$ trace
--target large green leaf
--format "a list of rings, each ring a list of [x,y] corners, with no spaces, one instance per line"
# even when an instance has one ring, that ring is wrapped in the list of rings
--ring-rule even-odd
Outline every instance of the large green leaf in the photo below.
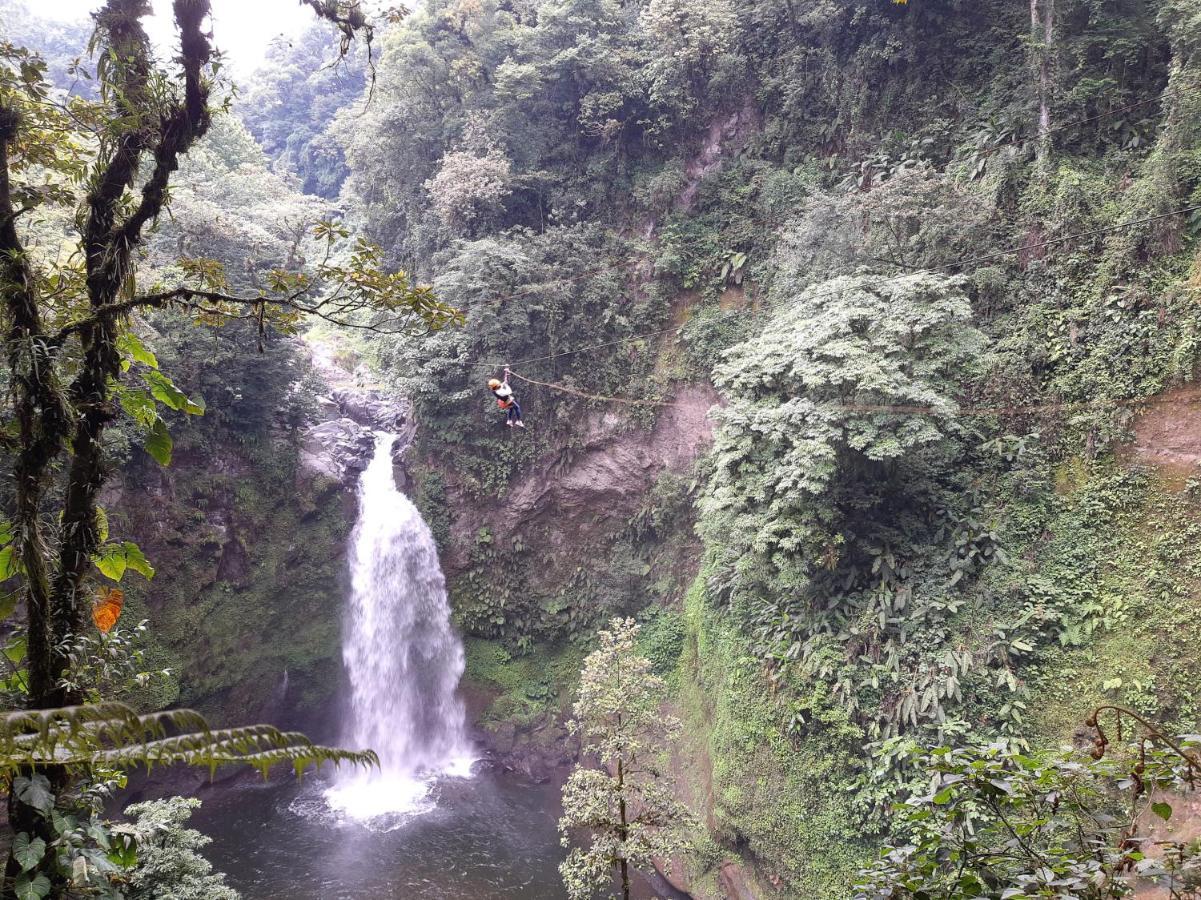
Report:
[[[124,704],[108,702],[53,709],[0,712],[0,775],[15,775],[25,767],[42,765],[51,760],[60,765],[83,765],[119,769],[182,763],[215,771],[224,765],[246,764],[265,773],[276,765],[290,765],[299,776],[306,768],[329,762],[369,767],[379,766],[377,755],[369,750],[349,751],[315,745],[301,733],[283,732],[267,724],[213,731],[197,713],[184,709],[141,716]],[[21,776],[14,778],[14,789],[24,802],[46,807],[48,816],[54,800],[45,777],[36,774],[32,779]]]
[[[45,875],[39,874],[32,878],[24,874],[15,879],[14,890],[17,900],[41,900],[49,895],[51,890],[51,883]]]
[[[154,353],[148,349],[137,335],[126,330],[118,337],[117,344],[118,349],[123,357],[122,366],[123,371],[128,370],[131,362],[137,362],[147,366],[152,369],[158,369],[158,362]]]
[[[23,872],[27,872],[36,867],[45,855],[46,847],[45,841],[39,837],[31,838],[28,833],[20,832],[14,839],[11,852],[12,856],[20,866]]]
[[[6,520],[0,520],[0,581],[4,581],[20,572],[20,558],[16,551],[14,543],[11,523]]]
[[[18,560],[15,554],[14,546],[10,544],[0,549],[0,582],[7,579],[18,573]]]
[[[125,413],[145,428],[151,427],[158,417],[157,408],[154,398],[147,391],[119,386],[114,391]]]
[[[170,465],[173,453],[173,440],[164,421],[159,417],[153,425],[144,445],[144,449],[157,462],[164,467]]]
[[[19,591],[12,591],[4,595],[0,595],[0,623],[6,620],[15,612],[20,596]]]
[[[120,582],[128,569],[132,569],[148,579],[154,578],[155,571],[139,547],[131,542],[107,544],[101,547],[94,558],[97,568],[107,577],[116,582]]]
[[[27,641],[24,635],[17,635],[13,636],[3,648],[2,652],[7,659],[15,665],[22,663],[25,659],[27,654]]]
[[[129,568],[142,575],[148,580],[154,577],[155,571],[137,544],[130,542],[124,542],[123,547],[125,551],[128,569]]]
[[[108,540],[109,534],[109,522],[106,510],[102,507],[97,506],[95,511],[96,525],[99,539],[102,543]]]
[[[123,577],[127,568],[126,556],[124,550],[118,545],[106,545],[101,547],[94,558],[95,564],[102,574],[114,581],[119,582]]]
[[[13,782],[13,790],[20,801],[30,807],[48,816],[53,808],[54,802],[54,797],[48,781],[43,775],[36,774],[30,777],[24,776],[16,777]]]
[[[120,841],[112,844],[106,853],[106,858],[115,865],[123,868],[130,869],[137,865],[138,857],[136,842],[131,841]]]
[[[193,415],[203,414],[204,408],[203,404],[192,401],[162,372],[152,370],[143,374],[143,379],[148,386],[153,397],[171,409]]]

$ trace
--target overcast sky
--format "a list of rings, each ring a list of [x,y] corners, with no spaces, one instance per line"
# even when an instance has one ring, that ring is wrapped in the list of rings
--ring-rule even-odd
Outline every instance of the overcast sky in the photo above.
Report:
[[[316,19],[312,11],[301,6],[298,0],[212,0],[214,37],[216,45],[225,52],[228,63],[239,73],[246,74],[254,70],[263,61],[267,45],[277,37],[294,38]],[[88,14],[101,4],[101,0],[28,0],[30,8],[39,14],[67,21],[88,21]],[[156,15],[146,21],[147,29],[157,44],[170,46],[173,38],[171,30],[171,0],[152,0]]]

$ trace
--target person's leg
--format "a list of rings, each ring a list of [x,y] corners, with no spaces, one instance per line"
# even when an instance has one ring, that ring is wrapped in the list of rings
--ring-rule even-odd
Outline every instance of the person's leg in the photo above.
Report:
[[[518,427],[524,428],[520,404],[515,399],[510,410],[511,421]]]

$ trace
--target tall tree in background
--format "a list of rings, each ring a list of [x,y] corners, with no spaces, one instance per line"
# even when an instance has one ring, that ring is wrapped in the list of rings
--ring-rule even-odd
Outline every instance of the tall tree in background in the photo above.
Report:
[[[1051,103],[1053,86],[1055,22],[1055,0],[1030,0],[1031,28],[1031,43],[1034,50],[1034,64],[1039,105],[1038,128],[1038,145],[1037,152],[1040,163],[1045,163],[1050,150],[1051,118]]]
[[[583,900],[610,883],[617,870],[625,900],[630,897],[631,869],[650,868],[655,859],[667,859],[685,847],[680,832],[689,819],[688,812],[659,781],[654,758],[679,725],[660,711],[666,694],[663,680],[651,672],[651,662],[636,650],[639,626],[631,619],[616,618],[598,636],[600,646],[585,659],[571,728],[582,737],[582,753],[595,756],[603,768],[576,767],[563,789],[564,814],[559,825],[565,847],[573,831],[586,829],[590,836],[588,846],[573,848],[560,869],[571,900]]]

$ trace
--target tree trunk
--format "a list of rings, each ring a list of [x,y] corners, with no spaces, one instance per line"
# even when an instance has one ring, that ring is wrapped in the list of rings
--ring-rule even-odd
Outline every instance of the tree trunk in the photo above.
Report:
[[[1054,21],[1054,0],[1036,0],[1030,0],[1031,26],[1031,40],[1035,48],[1034,67],[1036,75],[1039,110],[1038,117],[1038,128],[1037,159],[1040,165],[1045,165],[1050,153],[1050,135],[1052,130],[1051,103],[1053,89]]]
[[[624,791],[624,772],[622,759],[618,758],[617,763],[617,783],[619,795],[619,836],[623,845],[623,855],[620,861],[623,900],[630,900],[630,881],[628,860],[625,854],[624,844],[628,835],[628,829],[627,806]]]
[[[98,495],[107,476],[101,440],[104,428],[115,417],[110,406],[110,382],[119,376],[120,357],[116,347],[116,324],[107,319],[84,335],[85,354],[83,367],[71,389],[72,400],[79,413],[72,445],[73,452],[63,503],[62,526],[58,567],[51,594],[52,633],[60,643],[81,632],[86,622],[89,605],[85,590],[85,579],[100,543],[96,512]],[[64,706],[84,702],[79,692],[56,687],[50,706]],[[52,659],[52,672],[60,685],[69,663],[66,654],[56,649]],[[106,304],[116,299],[116,293],[102,299]]]
[[[51,632],[51,578],[40,510],[51,466],[62,450],[71,422],[56,381],[57,351],[44,334],[34,274],[30,267],[15,225],[20,212],[14,208],[10,183],[8,147],[17,136],[16,112],[0,107],[0,120],[8,124],[0,138],[0,293],[11,324],[7,337],[8,362],[13,378],[14,405],[19,431],[20,448],[14,464],[15,501],[14,518],[14,551],[24,569],[23,597],[27,615],[27,650],[30,707],[46,707],[55,682],[50,663],[54,641]]]
[[[87,616],[86,580],[99,540],[95,503],[107,473],[102,446],[104,428],[112,419],[110,387],[121,371],[117,340],[120,323],[115,313],[103,314],[80,334],[83,359],[68,392],[63,390],[62,337],[46,333],[37,278],[27,259],[16,224],[26,209],[15,209],[8,150],[19,134],[20,118],[15,110],[0,106],[0,299],[9,322],[6,337],[14,410],[20,441],[15,461],[14,552],[21,565],[27,629],[28,709],[44,709],[80,703],[84,698],[64,685],[69,659],[64,647],[85,628]],[[168,181],[180,157],[209,126],[208,93],[201,74],[211,52],[200,25],[208,12],[208,0],[175,0],[174,11],[183,50],[184,98],[160,114],[156,98],[147,94],[151,71],[148,39],[139,21],[145,12],[143,0],[108,0],[97,15],[97,26],[104,36],[102,50],[114,58],[113,122],[130,121],[97,163],[83,234],[88,296],[93,311],[113,303],[125,292],[142,229],[164,209]],[[49,846],[55,838],[48,816],[20,800],[10,786],[7,809],[9,830],[42,837]],[[60,516],[56,521],[57,547],[47,536],[43,506],[55,462],[69,449],[70,463]],[[51,881],[51,897],[66,897],[66,876],[58,870],[54,852],[48,852],[27,875],[43,874]],[[71,786],[74,776],[63,766],[30,767],[24,775],[45,777],[56,798]],[[135,186],[139,167],[149,150],[155,163],[134,210],[122,219],[126,192]],[[4,867],[9,879],[21,871],[10,852]],[[157,142],[147,122],[157,120]]]

